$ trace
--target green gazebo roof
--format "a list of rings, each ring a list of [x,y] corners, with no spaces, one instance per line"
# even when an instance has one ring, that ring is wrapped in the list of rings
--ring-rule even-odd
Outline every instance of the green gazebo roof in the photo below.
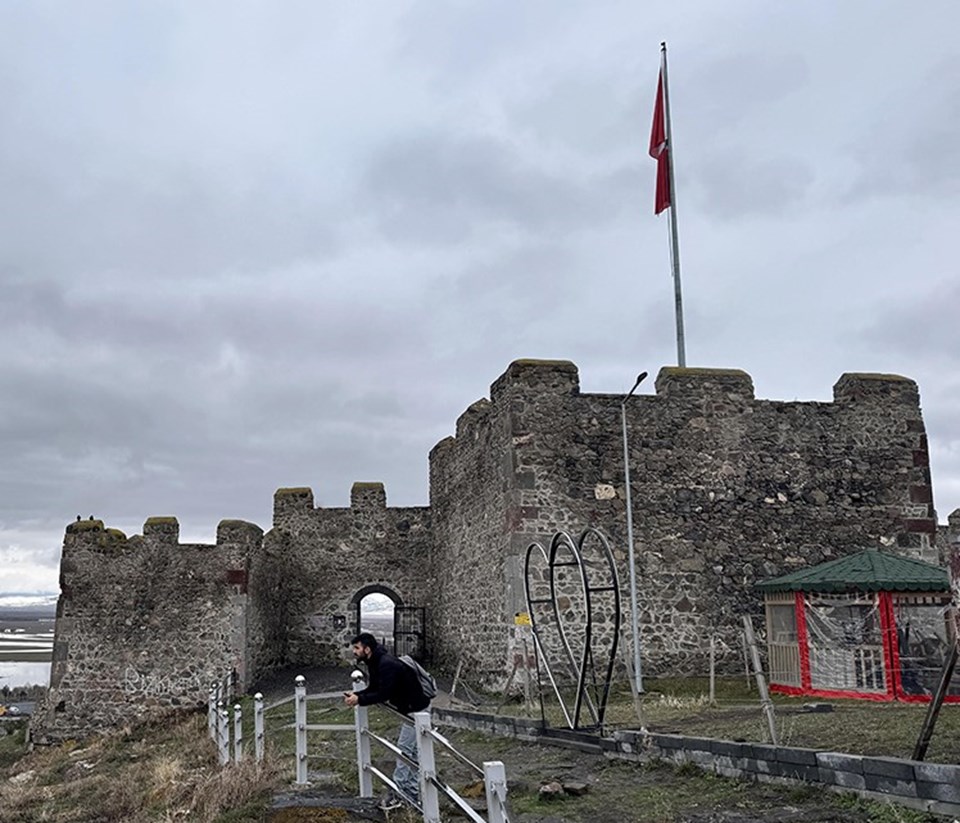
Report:
[[[947,572],[943,569],[925,562],[874,549],[870,549],[760,582],[755,587],[764,592],[798,591],[811,592],[846,592],[853,591],[876,592],[880,591],[903,592],[936,591],[950,592],[950,584]]]

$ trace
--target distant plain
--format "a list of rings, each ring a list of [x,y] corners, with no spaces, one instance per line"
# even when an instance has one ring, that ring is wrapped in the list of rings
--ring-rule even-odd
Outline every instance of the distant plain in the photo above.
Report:
[[[55,611],[51,608],[11,608],[0,608],[0,687],[19,688],[29,685],[44,685],[48,683],[53,644]]]

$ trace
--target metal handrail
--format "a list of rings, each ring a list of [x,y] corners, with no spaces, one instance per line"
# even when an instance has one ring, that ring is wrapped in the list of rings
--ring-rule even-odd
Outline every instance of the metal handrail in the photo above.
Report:
[[[294,697],[281,699],[265,707],[261,693],[254,696],[254,733],[255,757],[258,762],[264,758],[264,743],[266,734],[293,727],[296,733],[296,784],[303,785],[308,781],[307,732],[311,730],[340,731],[354,730],[356,734],[360,791],[360,797],[373,797],[372,777],[376,777],[394,791],[422,815],[425,823],[439,823],[439,791],[473,823],[488,823],[467,801],[437,775],[433,745],[438,742],[455,758],[483,777],[486,793],[489,823],[509,823],[506,807],[506,782],[502,762],[485,762],[482,768],[458,751],[446,737],[431,727],[429,712],[419,712],[412,718],[397,711],[392,707],[382,704],[406,723],[414,722],[417,735],[418,756],[409,757],[393,742],[370,730],[367,724],[367,706],[356,706],[354,724],[307,724],[307,700],[339,699],[343,692],[330,692],[307,695],[304,677],[297,677]],[[417,803],[370,761],[370,740],[376,741],[396,758],[420,773],[421,802]],[[230,762],[230,726],[227,712],[221,703],[214,704],[211,690],[210,715],[210,735],[217,741],[220,763],[224,765]],[[295,721],[266,730],[265,713],[292,702],[295,704]],[[238,704],[233,707],[233,759],[238,762],[243,756],[242,707]],[[358,691],[362,684],[356,682],[354,688]]]

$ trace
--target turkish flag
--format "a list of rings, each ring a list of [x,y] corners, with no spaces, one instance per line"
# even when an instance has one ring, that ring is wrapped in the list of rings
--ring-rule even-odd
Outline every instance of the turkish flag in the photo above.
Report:
[[[663,78],[661,69],[659,77],[650,140],[649,155],[657,161],[657,173],[655,203],[655,215],[671,206],[668,152],[665,124],[665,112],[663,92]]]

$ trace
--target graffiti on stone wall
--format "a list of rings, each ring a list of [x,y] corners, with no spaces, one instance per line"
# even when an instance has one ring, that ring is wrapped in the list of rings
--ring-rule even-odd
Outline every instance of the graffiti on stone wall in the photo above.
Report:
[[[125,693],[151,696],[156,695],[176,695],[199,691],[202,687],[200,675],[189,675],[174,676],[168,673],[142,672],[131,666],[127,666],[124,671],[122,686]]]

